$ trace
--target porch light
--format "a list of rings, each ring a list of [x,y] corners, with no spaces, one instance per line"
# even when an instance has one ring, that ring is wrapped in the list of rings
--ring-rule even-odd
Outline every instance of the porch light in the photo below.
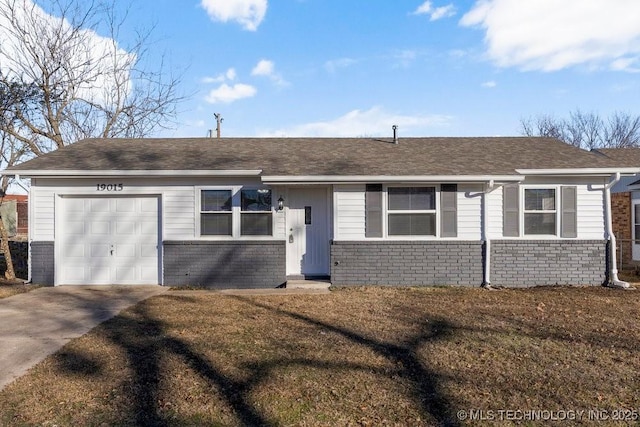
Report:
[[[284,206],[284,200],[282,196],[281,195],[277,201],[278,203],[278,211],[282,211]]]

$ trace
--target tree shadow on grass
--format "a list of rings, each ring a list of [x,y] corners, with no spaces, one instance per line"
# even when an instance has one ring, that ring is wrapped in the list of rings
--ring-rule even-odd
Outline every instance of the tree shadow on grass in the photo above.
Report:
[[[195,350],[187,341],[166,334],[162,322],[152,317],[144,303],[139,304],[128,314],[122,315],[105,325],[105,336],[126,353],[130,367],[133,372],[129,392],[130,409],[127,413],[114,415],[124,422],[139,425],[165,426],[179,423],[180,414],[175,414],[178,418],[172,417],[160,407],[159,398],[162,377],[161,366],[162,355],[168,353],[178,356],[214,389],[218,390],[221,396],[233,411],[240,424],[252,426],[275,425],[278,421],[272,421],[254,403],[251,396],[256,387],[273,376],[279,368],[294,366],[334,370],[347,370],[371,372],[379,376],[385,376],[396,382],[400,380],[411,385],[410,395],[426,420],[433,420],[437,425],[456,426],[460,424],[455,418],[453,405],[442,389],[440,376],[419,359],[418,352],[423,345],[448,338],[453,332],[454,326],[443,320],[425,320],[423,330],[401,343],[389,342],[368,337],[354,330],[339,326],[295,312],[272,307],[249,298],[234,297],[240,302],[269,311],[275,320],[289,318],[343,337],[355,345],[365,347],[398,367],[390,372],[365,364],[354,363],[347,360],[337,362],[325,361],[293,354],[291,358],[266,359],[243,366],[249,373],[242,379],[231,378],[215,366],[214,362]]]

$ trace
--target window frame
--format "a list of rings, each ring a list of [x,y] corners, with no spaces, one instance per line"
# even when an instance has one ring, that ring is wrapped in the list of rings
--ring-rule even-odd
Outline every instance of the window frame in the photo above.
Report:
[[[258,185],[237,185],[217,186],[214,185],[210,186],[196,186],[194,196],[196,203],[195,210],[195,238],[202,240],[274,240],[276,231],[276,209],[273,198],[275,192],[273,187]],[[241,230],[241,190],[259,190],[266,189],[271,191],[271,207],[269,211],[259,211],[264,214],[269,213],[271,216],[271,235],[242,235]],[[231,227],[232,231],[231,235],[203,235],[201,230],[202,198],[201,193],[208,190],[220,190],[231,191]]]
[[[440,238],[440,220],[441,216],[440,209],[440,184],[387,184],[383,186],[382,198],[383,216],[383,239],[392,240],[431,240]],[[417,188],[419,187],[434,188],[434,209],[426,210],[393,210],[389,209],[389,188]],[[389,216],[396,214],[423,214],[432,214],[435,216],[434,227],[434,234],[422,235],[401,235],[389,234]]]
[[[234,221],[233,218],[233,201],[234,193],[232,189],[228,188],[204,188],[197,192],[198,208],[198,218],[197,223],[199,237],[212,238],[228,238],[233,236]],[[230,194],[231,203],[230,210],[226,211],[207,211],[203,210],[202,201],[202,194],[206,191],[222,191],[229,192]],[[202,221],[203,215],[223,215],[231,217],[231,223],[230,234],[202,234]]]
[[[253,187],[243,186],[238,190],[239,206],[238,205],[239,213],[239,237],[245,238],[268,237],[273,237],[275,224],[274,223],[274,212],[275,212],[273,200],[273,196],[274,192],[272,188],[264,187]],[[242,209],[242,191],[259,191],[262,190],[268,190],[271,194],[270,210],[252,211],[246,211]],[[271,223],[271,234],[243,234],[242,229],[242,219],[243,215],[267,215],[268,213]]]
[[[561,205],[561,186],[555,185],[522,185],[520,195],[520,236],[524,238],[560,238],[560,225],[562,208]],[[527,214],[554,214],[555,222],[554,226],[555,230],[553,234],[530,234],[526,233],[526,223]],[[527,190],[554,190],[554,210],[526,210],[526,194]]]

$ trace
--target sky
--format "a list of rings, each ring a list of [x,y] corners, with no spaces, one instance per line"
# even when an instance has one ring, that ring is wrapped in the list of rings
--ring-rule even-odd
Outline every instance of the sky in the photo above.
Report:
[[[519,135],[521,119],[546,114],[565,117],[575,110],[597,113],[604,117],[618,111],[640,116],[640,0],[367,0],[115,0],[119,7],[128,7],[128,21],[147,28],[153,26],[153,42],[149,45],[150,61],[163,59],[181,80],[179,89],[187,98],[181,105],[173,129],[157,131],[156,137],[202,137],[216,127],[214,113],[222,114],[222,137],[264,136],[287,137],[307,136],[338,137],[391,136],[391,125],[398,125],[398,136],[496,136]],[[117,41],[125,50],[127,39]]]

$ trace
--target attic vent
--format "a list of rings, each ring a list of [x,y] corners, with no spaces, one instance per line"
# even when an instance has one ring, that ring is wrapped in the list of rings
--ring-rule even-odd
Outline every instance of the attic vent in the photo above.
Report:
[[[394,144],[398,144],[398,140],[397,133],[398,126],[397,125],[393,125],[392,127],[393,133],[393,142]]]

